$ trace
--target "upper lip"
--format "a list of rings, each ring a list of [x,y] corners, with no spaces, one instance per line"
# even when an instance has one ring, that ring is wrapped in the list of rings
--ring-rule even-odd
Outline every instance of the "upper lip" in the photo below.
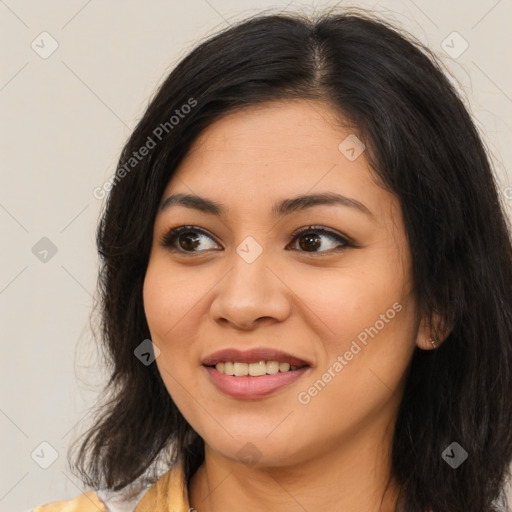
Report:
[[[202,364],[206,366],[213,366],[220,362],[237,362],[252,363],[262,361],[275,361],[289,364],[295,366],[310,366],[309,362],[300,358],[276,349],[263,347],[259,347],[244,351],[232,348],[224,349],[213,353],[203,359]]]

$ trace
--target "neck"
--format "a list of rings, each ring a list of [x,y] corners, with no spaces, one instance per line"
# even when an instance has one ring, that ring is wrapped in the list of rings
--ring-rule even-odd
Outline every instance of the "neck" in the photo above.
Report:
[[[321,454],[316,451],[313,457],[303,459],[301,463],[291,466],[251,467],[229,459],[214,451],[206,444],[204,463],[192,477],[189,486],[189,505],[199,512],[217,512],[223,510],[235,510],[275,512],[285,510],[316,512],[328,510],[344,510],[354,512],[394,512],[399,488],[392,478],[387,488],[391,468],[390,461],[392,429],[388,429],[385,436],[360,431],[344,441],[326,446]]]

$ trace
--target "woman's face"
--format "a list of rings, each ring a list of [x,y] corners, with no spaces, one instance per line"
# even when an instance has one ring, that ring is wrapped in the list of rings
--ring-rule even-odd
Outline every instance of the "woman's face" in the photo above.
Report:
[[[217,456],[252,464],[271,466],[300,463],[308,458],[332,454],[335,447],[347,449],[358,435],[377,445],[390,438],[403,390],[404,375],[416,343],[426,349],[428,338],[416,311],[412,288],[411,259],[398,200],[373,182],[363,148],[350,130],[337,126],[329,105],[301,100],[261,105],[228,115],[205,130],[168,183],[155,221],[153,244],[144,285],[144,305],[152,340],[160,351],[156,363],[169,393],[188,422]],[[194,226],[173,237],[167,233],[177,226]],[[286,373],[286,363],[306,366]],[[198,196],[195,200],[188,198],[168,199],[179,194]]]

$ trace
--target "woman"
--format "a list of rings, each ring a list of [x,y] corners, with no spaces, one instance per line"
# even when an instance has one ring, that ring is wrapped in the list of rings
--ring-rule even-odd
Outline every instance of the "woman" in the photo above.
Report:
[[[98,232],[103,337],[111,363],[111,377],[96,425],[87,433],[74,456],[74,468],[91,491],[72,500],[39,507],[36,512],[118,510],[119,503],[134,511],[307,510],[478,512],[505,509],[503,490],[512,456],[512,250],[510,237],[487,155],[470,116],[432,55],[392,27],[363,14],[328,14],[313,20],[297,15],[257,16],[212,37],[188,54],[164,82],[124,148]]]

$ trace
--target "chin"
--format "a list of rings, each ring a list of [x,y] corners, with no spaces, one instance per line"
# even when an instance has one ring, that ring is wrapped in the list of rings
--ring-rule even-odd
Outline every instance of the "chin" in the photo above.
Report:
[[[298,464],[302,460],[301,453],[304,453],[298,446],[295,437],[291,433],[281,437],[276,435],[274,439],[270,439],[265,433],[258,436],[250,435],[239,435],[225,440],[225,443],[219,444],[218,437],[213,444],[208,444],[209,448],[221,456],[254,469],[261,469],[271,467],[277,467]],[[287,443],[284,438],[289,439]],[[289,446],[290,439],[292,442]]]

